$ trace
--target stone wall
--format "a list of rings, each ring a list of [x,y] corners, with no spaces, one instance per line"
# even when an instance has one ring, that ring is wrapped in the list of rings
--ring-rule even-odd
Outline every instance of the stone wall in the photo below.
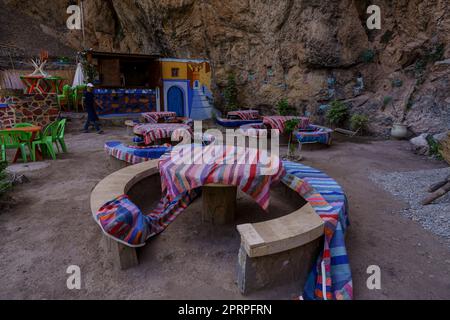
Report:
[[[21,123],[25,122],[34,124],[43,127],[54,121],[58,118],[60,111],[59,104],[58,106],[56,95],[48,94],[43,95],[39,94],[23,95],[25,94],[17,94],[13,96],[0,96],[0,104],[6,104],[9,106],[0,108],[0,128],[8,128],[12,126],[16,123]]]

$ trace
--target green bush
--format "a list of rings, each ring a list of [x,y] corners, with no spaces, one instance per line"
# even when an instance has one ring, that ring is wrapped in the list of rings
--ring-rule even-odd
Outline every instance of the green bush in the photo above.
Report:
[[[370,63],[374,61],[375,57],[375,52],[373,50],[369,49],[365,50],[361,53],[361,60],[365,63]]]
[[[351,126],[351,130],[356,131],[360,130],[363,132],[366,130],[367,126],[369,120],[367,116],[358,114],[356,114],[351,117],[350,122]]]
[[[284,133],[289,134],[288,151],[290,156],[295,150],[295,143],[293,143],[292,138],[293,135],[292,134],[298,127],[300,123],[300,120],[298,119],[293,119],[286,121],[285,126]]]
[[[348,107],[343,103],[339,101],[335,100],[331,104],[326,116],[329,122],[334,125],[339,125],[343,123],[348,117]]]
[[[393,101],[393,97],[391,96],[385,96],[383,100],[382,111],[384,111],[389,104]]]
[[[291,106],[289,104],[287,100],[288,99],[281,99],[277,104],[277,108],[279,115],[284,116],[296,115],[295,114],[295,109]]]
[[[237,100],[238,96],[238,92],[237,88],[236,79],[234,74],[229,74],[227,81],[227,85],[224,91],[225,105],[226,112],[227,111],[233,111],[238,109],[238,104]]]
[[[427,141],[429,146],[429,154],[439,160],[443,160],[443,158],[441,152],[441,147],[439,143],[431,135],[427,137]]]
[[[11,185],[11,183],[7,180],[7,176],[6,171],[7,163],[5,162],[0,162],[0,198],[10,189]]]
[[[285,127],[284,132],[288,134],[290,134],[294,132],[296,130],[300,123],[300,120],[298,119],[292,119],[285,122]]]

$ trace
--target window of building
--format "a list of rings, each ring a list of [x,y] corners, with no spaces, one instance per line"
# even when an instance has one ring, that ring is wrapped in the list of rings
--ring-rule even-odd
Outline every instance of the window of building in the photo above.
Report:
[[[171,73],[172,73],[172,77],[179,77],[179,68],[172,68]]]

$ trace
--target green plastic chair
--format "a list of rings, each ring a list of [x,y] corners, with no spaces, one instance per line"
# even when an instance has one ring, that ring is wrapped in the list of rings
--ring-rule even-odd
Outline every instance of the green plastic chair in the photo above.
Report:
[[[41,145],[41,149],[44,154],[44,150],[44,146],[46,150],[49,153],[53,160],[56,160],[56,155],[55,151],[53,147],[53,141],[55,141],[57,136],[57,131],[59,122],[55,121],[47,126],[44,131],[38,139],[32,142],[32,148],[31,153],[32,161],[35,162],[36,160],[36,147]]]
[[[6,160],[6,149],[20,149],[23,161],[25,163],[27,162],[27,158],[26,147],[30,148],[29,147],[28,143],[21,140],[21,136],[23,132],[11,130],[9,131],[0,131],[0,140],[2,144],[2,158],[4,157]]]
[[[65,108],[66,106],[68,111],[70,108],[70,103],[72,92],[72,87],[69,85],[64,85],[62,94],[57,96],[58,103],[60,107],[60,109],[63,109],[63,105]]]
[[[5,162],[7,162],[6,153],[6,149],[4,145],[3,144],[2,140],[1,140],[0,141],[0,163]],[[0,138],[1,139],[1,137]]]
[[[53,142],[56,146],[59,152],[59,145],[60,145],[63,152],[66,153],[67,153],[67,147],[64,139],[65,135],[66,119],[63,119],[58,122],[58,123],[56,135],[55,139]]]
[[[82,102],[83,94],[87,87],[87,85],[83,84],[84,85],[79,85],[75,87],[72,88],[73,90],[71,97],[72,98],[71,101],[74,108],[77,113],[78,113],[80,104],[82,105]]]

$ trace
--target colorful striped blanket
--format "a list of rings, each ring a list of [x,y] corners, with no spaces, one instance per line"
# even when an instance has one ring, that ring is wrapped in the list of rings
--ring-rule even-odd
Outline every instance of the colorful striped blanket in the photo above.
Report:
[[[119,197],[105,204],[98,212],[96,218],[105,233],[119,242],[132,247],[143,246],[147,239],[163,231],[199,195],[199,187],[211,183],[220,183],[238,186],[258,202],[259,206],[268,209],[270,185],[280,180],[305,198],[325,222],[325,235],[324,248],[310,274],[304,288],[303,297],[308,300],[325,299],[347,300],[353,297],[352,277],[346,249],[344,236],[349,224],[347,199],[342,189],[337,182],[319,170],[296,163],[286,161],[279,164],[273,175],[263,176],[258,165],[222,164],[213,161],[208,165],[187,165],[179,164],[167,154],[160,159],[160,167],[163,195],[158,206],[147,215],[143,214],[125,195]],[[227,160],[236,150],[232,147],[218,150],[198,145],[194,147],[215,152],[209,160]],[[180,154],[180,160],[188,156],[188,146],[178,147],[175,154]]]
[[[305,144],[308,143],[319,143],[329,145],[331,145],[332,141],[332,134],[333,130],[328,128],[314,125],[310,125],[305,131],[298,131],[294,133],[299,143]]]
[[[270,187],[273,183],[278,182],[285,172],[279,157],[270,157],[258,151],[232,146],[213,145],[202,147],[189,145],[175,147],[172,152],[161,157],[159,164],[162,188],[169,200],[174,199],[184,192],[209,184],[216,184],[235,185],[254,199],[263,209],[268,210],[270,195]]]
[[[192,129],[189,125],[181,124],[173,124],[159,123],[157,124],[144,124],[134,127],[134,134],[140,135],[144,137],[144,141],[146,145],[149,145],[160,139],[171,138],[175,141],[180,141],[184,136],[192,137]]]
[[[283,182],[291,188],[295,190],[306,199],[325,222],[325,235],[324,248],[317,261],[316,265],[311,272],[304,289],[303,297],[308,300],[323,299],[326,290],[326,299],[347,300],[353,298],[353,289],[351,272],[345,245],[345,240],[344,236],[349,224],[347,199],[341,187],[331,178],[322,172],[313,168],[297,163],[289,162],[282,162],[287,173],[283,178]],[[322,274],[322,264],[324,265],[325,277]],[[326,282],[323,286],[322,278],[326,278]]]
[[[175,117],[177,116],[176,112],[149,112],[147,113],[143,113],[141,114],[144,119],[149,123],[158,123],[159,119],[164,118]]]
[[[118,141],[110,141],[105,144],[104,148],[107,154],[122,161],[124,161],[130,164],[136,164],[147,161],[151,159],[159,159],[162,155],[171,150],[171,146],[167,144],[166,145],[156,146],[139,147],[135,146],[127,146]]]
[[[228,117],[233,116],[239,117],[240,119],[245,120],[254,120],[259,118],[259,112],[256,110],[241,110],[237,111],[234,111],[228,112]]]
[[[300,129],[304,129],[308,127],[310,123],[310,122],[309,118],[305,117],[291,116],[265,116],[263,119],[263,123],[269,127],[273,129],[277,129],[281,132],[279,133],[284,133],[285,127],[285,123],[290,120],[300,120],[300,122],[298,128]]]
[[[189,205],[199,195],[198,190],[191,190],[180,195],[172,201],[168,201],[164,196],[157,206],[148,214],[143,214],[139,208],[129,199],[127,195],[123,195],[117,198],[112,200],[101,207],[97,213],[96,218],[104,233],[123,244],[132,247],[140,247],[145,245],[145,241],[165,230]]]

